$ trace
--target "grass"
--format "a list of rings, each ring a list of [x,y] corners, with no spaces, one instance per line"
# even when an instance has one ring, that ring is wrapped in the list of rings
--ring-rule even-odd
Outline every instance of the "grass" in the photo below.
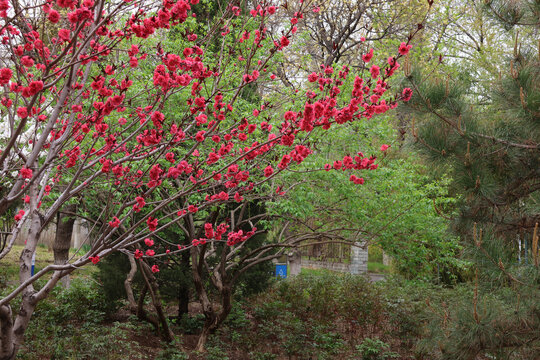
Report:
[[[385,265],[379,262],[368,262],[368,272],[373,273],[390,273],[391,271],[391,267],[387,265]]]
[[[19,270],[19,258],[24,246],[22,245],[14,245],[10,252],[0,262],[0,285],[5,288],[8,286],[18,284]],[[54,263],[54,256],[53,251],[48,249],[45,245],[39,244],[36,249],[35,264],[35,273],[36,273],[48,265]],[[95,267],[91,266],[86,266],[72,273],[71,277],[76,278],[80,276],[86,276],[95,271]],[[75,255],[75,249],[70,249],[70,256]],[[80,251],[78,256],[83,255]],[[46,274],[44,278],[48,278]]]

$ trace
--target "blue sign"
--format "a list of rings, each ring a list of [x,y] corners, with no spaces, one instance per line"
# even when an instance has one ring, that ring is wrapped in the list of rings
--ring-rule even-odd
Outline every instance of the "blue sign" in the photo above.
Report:
[[[35,262],[36,250],[35,250],[32,256],[31,263],[31,276],[35,275],[34,274],[35,266]]]
[[[276,277],[280,278],[284,278],[283,279],[287,277],[287,265],[285,264],[276,264],[276,272],[275,270]]]

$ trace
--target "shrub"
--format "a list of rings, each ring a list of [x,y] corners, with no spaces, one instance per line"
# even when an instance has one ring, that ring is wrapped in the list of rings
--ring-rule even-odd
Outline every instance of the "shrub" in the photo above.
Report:
[[[372,339],[370,338],[365,338],[362,344],[356,346],[356,349],[362,360],[385,360],[390,359],[397,358],[400,356],[397,353],[388,351],[389,345],[377,338]]]

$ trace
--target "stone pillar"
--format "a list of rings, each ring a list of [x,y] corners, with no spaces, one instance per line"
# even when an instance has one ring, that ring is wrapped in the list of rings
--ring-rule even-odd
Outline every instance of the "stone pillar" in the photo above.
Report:
[[[301,255],[300,251],[296,250],[292,250],[288,255],[289,272],[290,276],[296,276],[300,274],[301,270]]]
[[[350,269],[350,273],[355,275],[367,273],[368,251],[364,248],[364,244],[359,242],[355,242],[355,244],[351,248],[351,261],[349,269]]]
[[[387,266],[390,266],[392,262],[392,258],[383,251],[383,264]]]
[[[75,222],[72,237],[72,247],[76,249],[80,247],[87,238],[89,234],[88,235],[88,230],[86,226],[86,221],[85,223],[83,219],[77,218]],[[85,242],[90,245],[91,245],[89,241]]]

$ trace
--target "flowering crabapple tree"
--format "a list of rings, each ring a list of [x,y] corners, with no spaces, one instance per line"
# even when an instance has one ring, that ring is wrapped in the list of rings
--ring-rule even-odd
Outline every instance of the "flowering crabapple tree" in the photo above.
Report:
[[[308,1],[297,3],[297,10],[278,33],[270,33],[266,27],[267,20],[280,12],[280,7],[267,0],[250,7],[241,1],[232,1],[202,33],[193,33],[190,24],[199,1],[75,0],[17,1],[0,0],[0,69],[2,132],[0,139],[0,217],[15,213],[9,239],[0,253],[0,260],[5,262],[24,223],[30,227],[21,253],[18,285],[3,292],[0,301],[0,359],[15,359],[36,304],[47,296],[59,280],[89,262],[95,263],[114,251],[130,252],[134,257],[150,258],[160,255],[154,251],[141,252],[139,244],[167,227],[184,223],[194,215],[228,203],[238,203],[265,193],[283,195],[283,190],[276,188],[279,174],[300,163],[313,152],[307,140],[316,133],[322,136],[331,128],[388,111],[412,96],[409,89],[387,96],[388,80],[399,67],[398,60],[409,51],[412,33],[383,67],[372,65],[366,74],[352,74],[347,66],[337,70],[327,65],[308,77],[309,87],[302,100],[286,106],[263,102],[249,108],[240,100],[243,89],[258,83],[273,80],[272,59],[290,44],[303,13],[313,9]],[[31,275],[31,260],[43,230],[63,207],[105,193],[103,209],[95,223],[102,225],[88,252],[59,264],[49,265]],[[217,225],[210,220],[201,225],[205,230],[201,237],[188,229],[190,243],[167,253],[190,251],[193,260],[200,255],[203,244],[225,244],[232,251],[258,230],[240,231],[232,216]],[[361,184],[358,171],[373,167],[375,159],[358,156],[344,158],[343,165],[351,174],[351,181]],[[152,39],[164,36],[173,28],[182,36],[183,50],[171,51]],[[342,93],[343,82],[353,77],[353,93]],[[363,62],[370,63],[372,50],[364,56]],[[39,288],[34,284],[38,278],[43,285]],[[168,196],[154,196],[164,190]],[[156,265],[150,269],[156,273],[160,267]],[[16,299],[18,310],[11,307]]]

